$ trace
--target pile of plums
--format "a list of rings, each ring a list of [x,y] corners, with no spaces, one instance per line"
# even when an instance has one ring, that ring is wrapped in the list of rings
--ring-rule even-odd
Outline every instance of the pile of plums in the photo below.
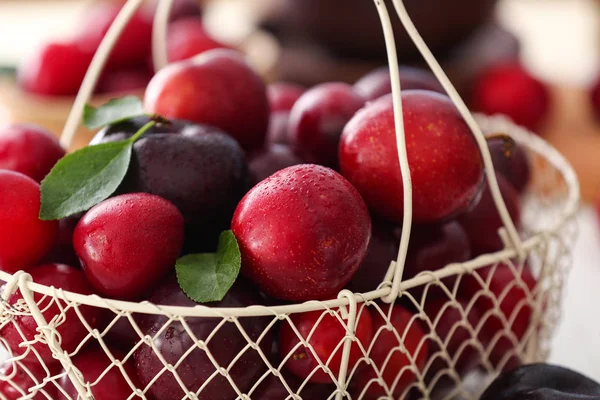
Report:
[[[90,4],[81,15],[77,30],[66,40],[46,43],[21,64],[18,71],[18,82],[21,88],[30,93],[47,96],[72,96],[76,95],[94,55],[105,35],[120,11],[123,3],[111,1],[97,1]],[[125,27],[109,56],[107,63],[95,89],[95,93],[114,93],[141,90],[146,87],[153,74],[151,43],[152,43],[152,28],[156,2],[145,1]],[[174,0],[170,16],[167,34],[167,55],[170,62],[188,59],[207,50],[229,47],[214,38],[205,30],[201,18],[203,12],[196,0]]]
[[[207,304],[211,307],[239,307],[334,299],[343,287],[359,293],[378,289],[397,254],[405,205],[397,150],[389,72],[381,68],[352,85],[332,81],[309,89],[282,82],[266,85],[238,52],[216,48],[196,58],[174,62],[154,75],[145,92],[144,109],[172,121],[157,124],[136,142],[126,176],[114,195],[83,213],[57,221],[40,221],[40,182],[64,153],[51,134],[36,126],[16,125],[0,131],[0,268],[7,273],[25,270],[39,283],[83,294],[177,306],[197,305],[180,288],[174,273],[174,263],[180,255],[215,251],[220,232],[231,228],[240,248],[242,275],[221,301]],[[104,351],[121,361],[135,347],[123,366],[134,384],[155,400],[182,398],[187,390],[198,393],[197,399],[231,399],[254,388],[253,399],[286,399],[288,387],[308,399],[328,399],[340,370],[346,326],[339,309],[293,314],[284,318],[246,317],[235,321],[216,318],[174,318],[141,313],[128,318],[88,306],[61,310],[60,303],[36,294],[48,322],[63,314],[57,329],[63,351],[78,353],[71,358],[91,386],[95,399],[126,399],[134,391]],[[350,391],[371,400],[390,393],[399,398],[415,387],[418,378],[434,386],[449,367],[463,375],[482,365],[504,368],[520,363],[513,346],[529,332],[532,313],[530,294],[537,283],[529,267],[506,263],[485,268],[459,281],[445,282],[449,290],[413,288],[394,303],[360,307],[349,357]],[[505,248],[497,233],[502,224],[485,178],[479,147],[458,111],[430,72],[401,67],[404,122],[413,193],[412,212],[414,222],[403,279]],[[519,225],[521,196],[531,175],[526,151],[508,137],[498,134],[488,140],[502,194],[514,221]],[[22,314],[3,326],[0,333],[14,355],[22,354],[25,362],[61,368],[47,346],[39,341],[22,347],[39,333],[33,317]],[[129,138],[149,120],[141,116],[99,130],[90,146]],[[134,56],[123,41],[124,51],[115,50],[112,62],[144,61],[146,53],[133,60],[120,59]],[[26,391],[34,378],[17,372],[17,383]],[[66,377],[55,383],[73,397],[76,391]],[[92,328],[101,332],[103,348],[88,334]],[[266,359],[281,370],[280,375],[267,374]],[[23,298],[17,290],[7,301],[13,306]],[[10,398],[13,386],[2,384],[0,393]],[[485,287],[487,295],[476,295]]]

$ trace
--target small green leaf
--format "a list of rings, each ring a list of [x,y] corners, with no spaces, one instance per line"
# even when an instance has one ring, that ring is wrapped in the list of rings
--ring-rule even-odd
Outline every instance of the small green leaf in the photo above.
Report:
[[[204,303],[222,300],[225,295],[234,283],[239,273],[241,265],[241,256],[236,238],[230,230],[224,232],[220,235],[217,253],[194,254],[181,257],[176,264],[176,271],[179,284],[188,297],[197,302]]]
[[[136,96],[127,96],[125,97],[111,100],[105,104],[97,108],[87,105],[85,106],[83,118],[84,125],[90,129],[96,129],[111,124],[117,123],[135,117],[146,115],[144,111],[142,102]]]
[[[40,219],[45,220],[51,220],[63,218],[88,209],[109,197],[119,186],[126,174],[131,157],[133,142],[129,141],[120,141],[101,144],[84,148],[67,155],[60,160],[41,183],[41,200]]]

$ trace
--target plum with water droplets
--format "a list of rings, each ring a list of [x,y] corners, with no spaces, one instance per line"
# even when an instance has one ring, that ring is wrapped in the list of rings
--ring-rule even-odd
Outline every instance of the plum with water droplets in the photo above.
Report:
[[[365,256],[371,232],[371,221],[366,205],[354,187],[339,174],[328,168],[310,164],[303,164],[284,169],[256,185],[239,203],[232,222],[232,230],[239,243],[242,259],[242,272],[260,286],[263,292],[278,299],[294,301],[325,299],[335,295],[351,278]]]
[[[479,149],[470,130],[451,100],[446,96],[433,92],[418,90],[409,90],[402,94],[407,157],[412,180],[412,212],[414,223],[432,223],[442,221],[467,211],[481,190],[483,177],[483,164]],[[388,95],[368,104],[354,116],[344,129],[340,144],[340,165],[342,173],[358,190],[375,213],[397,223],[402,223],[404,211],[403,185],[396,142],[394,115],[392,96]]]

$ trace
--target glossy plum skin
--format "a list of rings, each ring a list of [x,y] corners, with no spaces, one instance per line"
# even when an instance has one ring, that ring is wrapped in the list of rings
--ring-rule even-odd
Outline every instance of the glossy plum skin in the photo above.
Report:
[[[300,395],[303,399],[316,400],[329,400],[330,396],[336,389],[334,385],[316,384],[308,382],[299,393],[298,390],[304,381],[290,373],[286,369],[282,369],[281,375],[294,394]],[[283,384],[280,378],[271,374],[260,383],[255,392],[253,392],[252,397],[262,400],[283,400],[289,397],[290,393]]]
[[[248,343],[233,322],[226,322],[211,339],[207,345],[219,366],[227,368]],[[177,368],[177,373],[190,391],[197,391],[216,370],[203,349],[195,348]],[[195,343],[179,322],[171,322],[169,326],[154,340],[154,344],[168,363],[173,364],[179,362],[184,353]],[[266,365],[256,350],[246,349],[243,356],[229,369],[229,373],[239,389],[245,393],[266,370]],[[205,304],[211,307],[243,307],[262,304],[258,292],[240,278],[220,302]],[[191,307],[197,305],[181,291],[174,277],[158,287],[148,299],[155,304]],[[163,365],[150,347],[143,345],[134,354],[136,369],[142,385],[146,385],[163,369]],[[149,392],[154,400],[169,400],[183,397],[184,393],[173,375],[166,370],[150,388]],[[198,400],[229,400],[235,398],[236,394],[227,379],[217,373],[198,396]],[[186,322],[198,340],[206,340],[223,320],[219,318],[191,318],[186,318]],[[238,318],[244,330],[252,340],[256,341],[266,328],[272,318],[266,317]],[[154,336],[168,321],[167,316],[143,315],[139,317],[140,328],[147,335]],[[264,354],[269,354],[272,346],[272,336],[268,332],[258,344]]]
[[[500,136],[496,137],[490,137],[487,141],[494,166],[495,171],[505,177],[507,181],[513,185],[516,190],[520,193],[524,192],[531,178],[531,166],[528,157],[524,148],[508,136]]]
[[[47,375],[43,368],[39,364],[33,363],[23,365],[28,371],[18,364],[3,362],[0,366],[0,375],[4,377],[11,376],[14,372],[14,376],[10,381],[6,380],[0,381],[0,394],[7,400],[18,400],[23,398],[23,396],[29,393],[28,389],[42,382]],[[44,400],[56,398],[56,389],[53,383],[48,383],[43,386],[31,400]],[[14,370],[16,367],[16,373]]]
[[[464,346],[464,343],[473,338],[469,330],[461,323],[465,320],[471,327],[476,327],[482,316],[476,307],[469,309],[467,300],[458,299],[456,304],[450,304],[448,297],[438,297],[427,301],[425,305],[425,311],[434,326],[435,333],[444,344],[444,348],[450,357],[450,363],[438,352],[442,350],[436,340],[429,340],[429,357],[437,357],[426,373],[427,384],[436,379],[434,388],[438,390],[452,386],[455,382],[447,373],[439,378],[435,376],[441,371],[448,368],[454,368],[462,378],[476,367],[481,360],[481,355],[475,347],[471,345]],[[463,319],[463,311],[466,315]]]
[[[392,92],[390,72],[388,66],[378,68],[365,75],[354,84],[353,89],[367,101],[372,101]],[[427,90],[445,94],[445,91],[437,79],[431,72],[417,68],[405,66],[399,66],[399,73],[401,86],[402,90]]]
[[[94,294],[81,269],[59,264],[48,264],[40,266],[36,266],[28,271],[31,275],[34,282],[85,295]],[[6,340],[14,354],[23,354],[28,348],[19,346],[24,340],[14,324],[18,325],[26,340],[33,340],[35,336],[39,334],[37,330],[38,325],[31,315],[16,315],[13,323],[5,325],[0,332],[0,336]],[[71,308],[64,314],[64,321],[56,329],[61,338],[61,348],[65,351],[70,352],[74,351],[88,333],[88,331],[73,308]],[[42,302],[43,295],[34,292],[34,298],[47,322],[61,314],[61,309],[54,301],[50,306],[51,298],[46,297]],[[104,316],[103,309],[86,306],[79,306],[79,311],[93,330],[102,320]],[[47,366],[59,361],[53,358],[50,348],[44,343],[37,342],[32,346]],[[9,297],[8,303],[12,305],[23,299],[21,292],[17,291]],[[26,357],[27,361],[39,364],[38,358],[31,350]],[[66,306],[64,301],[60,301],[63,310]]]
[[[303,380],[308,378],[311,383],[332,383],[331,376],[320,367],[319,361],[329,368],[334,377],[338,377],[340,371],[343,349],[343,343],[346,332],[346,328],[337,317],[325,311],[321,310],[290,315],[291,324],[286,320],[282,325],[279,334],[279,345],[280,359],[285,359],[290,354],[285,366],[288,370]],[[373,336],[373,330],[371,317],[369,311],[365,308],[359,315],[356,330],[356,337],[364,349],[368,349]],[[354,342],[351,349],[348,361],[348,371],[352,370],[363,355],[361,348],[358,343]],[[312,346],[314,353],[307,347],[297,344],[301,341],[292,327],[292,323],[303,338]]]
[[[534,310],[530,302],[531,294],[537,285],[537,280],[533,275],[527,264],[523,268],[518,279],[509,266],[505,264],[499,264],[495,270],[491,267],[482,268],[476,272],[485,282],[489,282],[489,289],[491,293],[499,302],[499,314],[509,322],[508,331],[515,336],[518,341],[522,340],[529,329]],[[486,315],[494,309],[494,304],[489,296],[479,295],[474,305],[485,320],[479,340],[491,351],[489,361],[496,367],[502,363],[502,370],[507,371],[521,364],[521,360],[514,354],[510,357],[505,357],[509,353],[514,353],[515,348],[511,339],[504,333],[505,325],[497,313]],[[482,286],[474,276],[468,276],[464,281],[459,289],[459,296],[470,301],[482,290]],[[489,276],[493,270],[493,276]]]
[[[417,223],[428,223],[440,221],[465,211],[480,191],[483,175],[483,163],[476,143],[468,127],[448,97],[429,91],[407,91],[402,94],[403,102],[405,134],[413,188],[413,220]],[[388,95],[369,104],[357,113],[346,126],[340,142],[340,165],[342,173],[359,191],[374,212],[396,223],[402,223],[404,209],[403,188],[397,151],[394,125],[392,97]]]
[[[11,228],[0,230],[0,269],[6,272],[11,273],[32,267],[48,253],[57,239],[58,231],[58,221],[43,221],[39,219],[40,203],[40,187],[38,183],[25,175],[12,171],[0,170],[0,226]]]
[[[318,85],[305,92],[295,103],[291,110],[288,126],[288,133],[293,147],[298,154],[312,156],[317,163],[336,169],[338,165],[338,149],[340,137],[345,125],[364,104],[364,99],[355,93],[349,84],[333,82]]]
[[[257,183],[263,180],[282,169],[295,165],[304,163],[304,160],[294,153],[288,146],[277,144],[273,144],[257,152],[256,152],[249,157],[249,168],[252,178],[253,183]]]
[[[132,18],[125,27],[110,54],[107,64],[109,68],[137,66],[145,63],[151,52],[152,28],[152,13],[142,7]],[[108,30],[120,11],[122,6],[119,2],[94,2],[82,15],[79,25],[81,29],[75,34],[75,39],[80,46],[94,53],[97,49]]]
[[[267,94],[271,112],[287,112],[291,111],[292,107],[305,91],[305,88],[297,84],[286,82],[276,82],[267,86]]]
[[[183,216],[172,203],[160,197],[145,193],[134,193],[122,195],[103,201],[86,213],[76,226],[73,238],[74,248],[80,259],[84,271],[88,279],[98,292],[111,297],[126,299],[137,298],[149,290],[173,268],[183,246],[184,226]]]
[[[545,84],[535,78],[521,65],[515,62],[495,65],[482,74],[475,82],[472,95],[472,105],[475,110],[488,114],[505,114],[518,124],[533,130],[538,129],[548,114],[550,107],[550,93]]]
[[[220,233],[229,228],[234,211],[239,201],[247,191],[250,180],[247,163],[243,150],[232,138],[218,130],[199,126],[190,126],[179,134],[157,134],[146,136],[135,143],[131,162],[128,173],[119,190],[126,193],[145,192],[155,194],[172,202],[182,212],[186,225],[186,249],[197,252],[204,251],[213,251]]]
[[[64,43],[48,43],[36,52],[18,68],[18,83],[23,90],[32,93],[49,96],[71,96],[77,94],[93,56],[93,51],[83,48],[76,43],[68,42]]]
[[[228,48],[230,47],[218,41],[209,35],[205,30],[201,21],[197,18],[183,18],[169,24],[167,36],[167,57],[170,62],[182,61],[190,58],[209,50],[221,48]]]
[[[99,346],[93,346],[81,351],[71,360],[83,375],[84,381],[94,384],[100,376],[112,364],[104,350]],[[96,384],[91,387],[91,392],[95,400],[127,399],[133,392],[119,368],[113,365],[110,369]],[[132,380],[135,387],[139,387],[137,376],[132,358],[129,358],[123,365],[128,377]],[[60,384],[71,398],[76,399],[78,395],[77,391],[67,375],[60,379]],[[110,352],[117,360],[124,361],[126,354],[117,349],[108,347]]]
[[[129,120],[107,126],[98,131],[94,136],[90,142],[91,145],[113,141],[123,140],[132,136],[141,128],[151,120],[147,117],[136,117]],[[170,124],[158,124],[149,129],[144,135],[145,137],[156,134],[174,134],[182,132],[188,129],[203,128],[209,128],[205,126],[190,124],[185,121],[176,120],[172,120]]]
[[[522,399],[557,400],[565,399],[580,400],[593,400],[600,397],[600,384],[584,375],[572,370],[562,367],[549,364],[532,363],[502,374],[493,381],[481,396],[479,400],[499,400]]]
[[[501,250],[505,247],[498,233],[498,229],[504,226],[497,209],[490,190],[489,185],[486,180],[482,196],[472,209],[458,218],[459,222],[466,232],[471,244],[472,251],[474,256]],[[513,186],[500,174],[496,174],[500,190],[512,220],[518,228],[520,224],[521,211],[519,194]]]
[[[188,60],[171,64],[157,73],[148,86],[144,99],[145,109],[150,112],[159,114],[169,118],[178,118],[213,125],[232,135],[246,150],[260,148],[264,143],[269,121],[269,105],[264,82],[243,59],[240,53],[230,50],[217,49],[207,51],[192,60]]]
[[[239,243],[242,259],[242,273],[259,285],[263,292],[277,299],[295,301],[325,299],[335,295],[347,283],[359,266],[366,253],[371,231],[371,222],[366,205],[356,190],[340,175],[331,169],[311,164],[290,167],[278,172],[255,186],[240,202],[233,217],[232,230]]]
[[[394,305],[390,314],[388,305],[381,305],[381,309],[385,316],[389,315],[391,324],[402,336],[408,330],[402,345],[398,340],[393,332],[385,329],[387,322],[375,307],[370,308],[373,324],[374,341],[371,348],[370,357],[380,372],[387,386],[391,388],[394,398],[401,398],[410,385],[417,379],[412,369],[406,369],[401,373],[402,369],[411,366],[409,358],[399,350],[401,346],[405,346],[409,354],[415,359],[415,363],[419,371],[423,371],[428,356],[428,342],[424,340],[425,332],[421,326],[419,319],[412,320],[413,314],[399,305]],[[355,375],[352,384],[354,388],[353,392],[358,399],[363,392],[363,399],[373,400],[387,395],[387,391],[376,380],[376,373],[372,366],[368,366],[359,374]],[[395,385],[397,374],[401,374]],[[393,355],[387,360],[392,351]]]
[[[58,141],[52,133],[41,127],[29,124],[16,124],[0,129],[0,169],[4,169],[22,173],[39,182],[44,178],[60,158],[65,155],[65,151],[60,145]]]

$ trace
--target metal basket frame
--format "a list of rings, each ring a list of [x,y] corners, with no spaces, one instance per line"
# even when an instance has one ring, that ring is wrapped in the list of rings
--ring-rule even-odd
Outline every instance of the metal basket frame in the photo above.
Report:
[[[355,333],[357,318],[367,307],[375,307],[382,312],[377,302],[392,303],[402,296],[410,296],[406,290],[420,286],[439,285],[445,277],[473,275],[480,268],[501,263],[509,263],[517,275],[524,262],[532,253],[548,251],[554,241],[571,228],[579,201],[579,185],[573,169],[557,151],[543,140],[525,129],[516,126],[504,116],[472,115],[415,28],[401,0],[393,0],[394,9],[411,38],[471,129],[479,147],[485,167],[487,180],[504,227],[499,232],[505,245],[505,250],[480,256],[467,262],[452,264],[438,270],[421,274],[411,279],[403,280],[403,270],[409,242],[412,220],[412,188],[404,135],[400,78],[393,32],[388,10],[384,0],[374,0],[382,25],[387,48],[392,82],[397,147],[404,188],[404,214],[402,234],[397,259],[391,262],[385,278],[377,290],[360,294],[342,290],[336,299],[273,307],[253,306],[242,308],[212,308],[200,305],[193,307],[161,306],[147,302],[131,302],[109,299],[94,295],[83,295],[34,283],[29,274],[21,270],[13,275],[0,271],[0,279],[7,282],[2,297],[0,322],[7,325],[17,313],[29,313],[37,322],[39,334],[38,340],[46,343],[59,361],[82,398],[91,398],[88,392],[91,382],[86,382],[71,360],[72,355],[62,350],[55,327],[60,321],[46,321],[33,294],[37,293],[73,308],[84,322],[77,306],[84,305],[109,309],[118,317],[132,318],[132,313],[164,315],[185,325],[187,317],[213,317],[237,324],[243,336],[245,332],[238,322],[239,318],[263,316],[273,318],[272,326],[279,320],[288,320],[292,314],[321,310],[336,316],[347,331],[341,344],[342,360],[339,374],[331,377],[338,389],[329,397],[338,400],[351,395],[347,392],[349,380],[357,369],[348,370],[348,361],[353,343],[357,343]],[[491,130],[506,132],[549,165],[565,184],[559,208],[552,224],[533,232],[524,240],[520,236],[502,198],[483,131]],[[127,23],[142,4],[144,0],[128,0],[108,31],[92,61],[75,101],[61,137],[61,144],[67,148],[72,141],[83,112],[83,107],[90,97],[96,82],[112,48]],[[550,322],[546,333],[530,331],[530,340],[522,339],[522,353],[527,360],[538,360],[546,358],[536,334],[549,336],[559,314],[560,290],[569,265],[568,260],[558,268],[558,264],[545,273],[556,277],[556,281],[546,288],[547,293],[530,300],[536,311],[548,307]],[[167,64],[166,49],[166,30],[172,0],[160,0],[156,10],[153,34],[154,69],[159,70]],[[123,362],[109,356],[112,364],[119,368],[134,391],[131,395],[145,398],[145,390],[135,388],[122,366]],[[19,310],[9,305],[6,299],[18,289],[23,297],[23,309]],[[43,394],[43,385],[56,380],[44,365],[48,377],[33,387],[34,391],[23,398],[33,398],[37,389]],[[103,333],[87,325],[89,335],[74,353],[80,350],[89,338],[102,341]],[[249,400],[253,389],[260,385],[260,379],[246,395],[231,381],[240,399]],[[261,351],[261,356],[268,367],[267,373],[277,375],[282,367],[275,368]],[[557,250],[556,258],[568,255],[570,248],[568,244]],[[447,305],[456,306],[453,290],[445,288],[450,299]],[[258,349],[257,341],[245,335],[249,348]],[[412,297],[420,311],[414,318],[423,318],[422,303]],[[227,370],[215,364],[215,374],[228,375]],[[428,393],[420,375],[416,387]],[[365,363],[369,364],[369,349],[362,348]],[[290,393],[290,399],[301,399],[281,380]],[[482,291],[485,296],[491,294],[482,279]],[[14,356],[14,360],[20,367],[23,356]],[[141,338],[150,344],[151,338],[143,338],[142,331],[136,331]],[[395,332],[402,348],[402,332]],[[496,367],[488,365],[487,372],[496,372]],[[187,393],[189,399],[198,398],[196,393]],[[302,344],[310,349],[310,342],[302,339]],[[461,379],[454,371],[449,371],[454,378]],[[177,374],[173,369],[166,366],[167,371]],[[10,380],[11,376],[4,376],[0,380]],[[435,320],[427,323],[435,327]],[[467,327],[474,333],[476,327]]]

